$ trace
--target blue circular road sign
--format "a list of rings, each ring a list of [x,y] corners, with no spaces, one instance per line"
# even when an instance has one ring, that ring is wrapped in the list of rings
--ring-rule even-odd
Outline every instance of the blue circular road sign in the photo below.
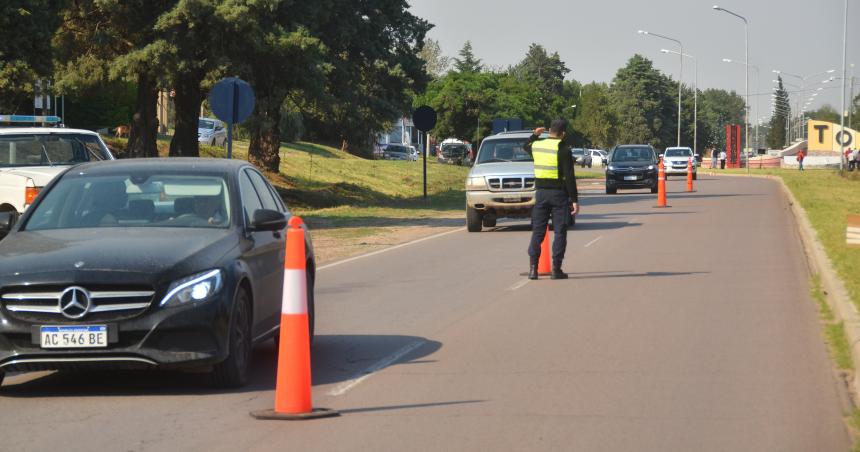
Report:
[[[255,104],[255,98],[253,90],[249,84],[243,80],[233,77],[229,77],[221,80],[214,85],[209,94],[209,102],[212,110],[216,117],[230,124],[235,124],[243,122],[253,111]]]

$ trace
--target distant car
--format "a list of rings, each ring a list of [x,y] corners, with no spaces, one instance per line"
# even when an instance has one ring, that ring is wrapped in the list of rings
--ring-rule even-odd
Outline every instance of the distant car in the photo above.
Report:
[[[397,144],[388,144],[383,151],[383,159],[388,160],[392,160],[413,161],[412,152],[408,146]]]
[[[688,147],[668,147],[662,155],[664,164],[665,174],[667,178],[671,175],[682,175],[686,176],[688,163],[691,158],[693,159],[692,164],[692,171],[693,179],[697,180],[697,161],[693,155],[692,149]]]
[[[618,145],[610,152],[606,168],[606,194],[615,194],[619,188],[650,188],[652,193],[657,193],[657,167],[658,161],[656,152],[652,146],[645,144],[636,144],[634,145]]]
[[[570,151],[574,159],[574,164],[577,164],[584,168],[587,167],[591,168],[593,163],[593,158],[590,150],[579,148],[574,148]]]
[[[467,165],[471,163],[470,156],[470,149],[467,144],[460,142],[443,142],[438,153],[438,161],[441,163],[450,163],[460,165]]]
[[[411,152],[410,151],[411,160],[413,161],[417,161],[419,157],[419,153],[415,146],[410,145],[409,147]]]
[[[608,158],[608,153],[605,151],[597,149],[590,149],[591,154],[593,163],[597,165],[605,166]]]
[[[227,139],[227,131],[224,123],[217,119],[207,118],[198,118],[198,142],[212,146],[225,146]]]
[[[78,165],[56,177],[21,218],[8,212],[0,214],[0,233],[10,235],[0,243],[0,380],[10,371],[98,368],[174,369],[210,372],[213,382],[221,386],[240,386],[248,380],[253,344],[278,337],[281,317],[285,230],[290,213],[275,190],[253,166],[240,160],[171,158],[167,159],[134,159]],[[315,259],[310,240],[306,234],[306,282],[310,334],[313,335]]]
[[[0,212],[22,213],[32,204],[39,193],[52,179],[72,165],[93,161],[115,159],[97,133],[85,130],[41,127],[36,128],[24,127],[0,128]]]

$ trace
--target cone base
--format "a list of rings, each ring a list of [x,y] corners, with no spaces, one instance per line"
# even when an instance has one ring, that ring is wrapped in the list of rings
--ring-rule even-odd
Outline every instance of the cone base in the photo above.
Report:
[[[655,208],[670,208],[673,206],[667,205],[663,206],[657,205],[652,207]]]
[[[304,413],[281,413],[277,412],[272,409],[250,412],[250,415],[256,419],[261,420],[309,420],[323,418],[340,416],[339,411],[323,408],[314,408],[312,411]]]

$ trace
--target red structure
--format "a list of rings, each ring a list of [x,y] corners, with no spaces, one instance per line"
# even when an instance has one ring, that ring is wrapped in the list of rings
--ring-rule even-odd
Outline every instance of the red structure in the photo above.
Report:
[[[740,168],[744,166],[741,158],[741,126],[730,124],[726,126],[726,153],[727,155],[726,168]]]

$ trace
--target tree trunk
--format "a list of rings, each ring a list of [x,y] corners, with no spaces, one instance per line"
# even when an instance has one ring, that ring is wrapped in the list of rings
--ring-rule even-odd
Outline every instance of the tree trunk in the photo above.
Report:
[[[157,142],[157,86],[154,78],[142,73],[138,77],[136,110],[133,114],[126,151],[126,157],[132,158],[151,157],[158,157]]]
[[[199,157],[198,122],[202,97],[202,90],[200,86],[201,79],[193,75],[186,75],[177,80],[175,87],[175,129],[173,137],[170,143],[169,156],[174,157]]]
[[[275,172],[279,172],[280,127],[281,108],[282,100],[258,98],[255,112],[248,124],[251,134],[249,148],[249,161],[256,166]]]

